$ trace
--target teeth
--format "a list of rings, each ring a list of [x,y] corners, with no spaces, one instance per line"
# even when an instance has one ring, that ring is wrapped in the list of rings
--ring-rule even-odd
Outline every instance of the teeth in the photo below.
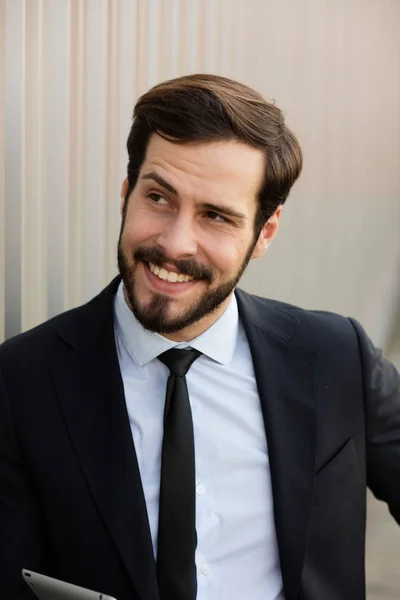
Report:
[[[168,272],[168,276],[167,278],[168,282],[177,282],[178,278],[178,273],[174,272]]]
[[[161,268],[158,274],[158,277],[166,281],[168,278],[168,273],[166,269],[162,268]]]
[[[172,272],[168,272],[165,268],[161,268],[156,265],[149,263],[149,267],[151,272],[158,276],[162,280],[175,283],[176,282],[186,282],[190,281],[194,278],[181,273]]]

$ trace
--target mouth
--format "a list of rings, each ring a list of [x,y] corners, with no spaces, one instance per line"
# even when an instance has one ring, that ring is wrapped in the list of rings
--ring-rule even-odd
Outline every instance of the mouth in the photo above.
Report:
[[[193,280],[194,278],[188,275],[181,273],[172,271],[168,271],[167,269],[158,266],[152,263],[148,263],[148,267],[151,273],[158,277],[161,280],[165,281],[169,283],[183,283],[188,282]]]
[[[199,281],[188,275],[179,272],[169,271],[163,267],[159,267],[152,263],[142,262],[146,276],[154,291],[170,295],[174,295],[183,293],[195,286]]]

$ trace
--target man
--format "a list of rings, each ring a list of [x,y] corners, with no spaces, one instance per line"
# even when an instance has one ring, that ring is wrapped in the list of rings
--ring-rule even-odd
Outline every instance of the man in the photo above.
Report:
[[[313,312],[246,294],[235,287],[249,260],[262,256],[277,233],[281,209],[302,167],[300,144],[286,126],[281,111],[246,86],[217,76],[195,75],[168,81],[153,88],[138,101],[128,142],[128,175],[122,186],[122,223],[118,249],[119,277],[93,300],[5,343],[0,350],[1,385],[0,452],[1,599],[30,599],[19,574],[23,567],[115,596],[119,600],[296,600],[361,600],[365,598],[364,558],[366,486],[385,502],[400,524],[400,392],[398,372],[375,349],[358,323],[333,314]]]

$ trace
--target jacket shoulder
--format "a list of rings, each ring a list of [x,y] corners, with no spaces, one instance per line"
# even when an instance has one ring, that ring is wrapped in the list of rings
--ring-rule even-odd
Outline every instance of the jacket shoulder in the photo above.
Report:
[[[21,355],[29,354],[33,357],[48,347],[58,330],[65,327],[73,326],[76,320],[85,309],[86,305],[85,305],[66,311],[56,316],[33,328],[15,336],[7,340],[0,345],[0,359]]]
[[[111,283],[96,296],[83,305],[64,312],[31,329],[4,342],[0,347],[0,359],[6,356],[31,353],[33,357],[44,350],[48,351],[58,332],[62,332],[63,337],[67,339],[71,331],[71,340],[87,337],[103,326],[105,319],[108,323],[113,313],[113,299],[118,287],[120,280],[117,276]]]
[[[285,302],[249,294],[240,290],[238,297],[239,303],[246,306],[246,313],[254,314],[258,325],[276,335],[280,331],[290,332],[290,335],[286,335],[286,341],[301,345],[313,346],[318,350],[328,346],[331,350],[334,344],[358,345],[357,333],[365,334],[361,326],[355,320],[330,311],[308,309]]]

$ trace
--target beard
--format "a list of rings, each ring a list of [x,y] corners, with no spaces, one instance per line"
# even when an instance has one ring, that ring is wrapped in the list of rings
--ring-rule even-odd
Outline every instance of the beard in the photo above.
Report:
[[[225,301],[235,288],[251,258],[255,244],[251,244],[242,263],[233,278],[212,289],[212,284],[215,279],[215,272],[208,266],[198,264],[194,259],[170,260],[159,247],[138,246],[132,253],[133,265],[124,252],[122,246],[122,230],[121,232],[118,244],[118,268],[124,285],[126,297],[130,308],[136,318],[145,329],[161,334],[172,334],[184,329],[216,311],[219,306]],[[139,301],[139,295],[138,284],[135,277],[135,266],[141,261],[147,264],[152,263],[160,267],[167,262],[175,265],[179,272],[190,276],[199,281],[205,281],[209,287],[204,291],[178,316],[169,316],[169,309],[174,299],[156,292],[147,304]]]

